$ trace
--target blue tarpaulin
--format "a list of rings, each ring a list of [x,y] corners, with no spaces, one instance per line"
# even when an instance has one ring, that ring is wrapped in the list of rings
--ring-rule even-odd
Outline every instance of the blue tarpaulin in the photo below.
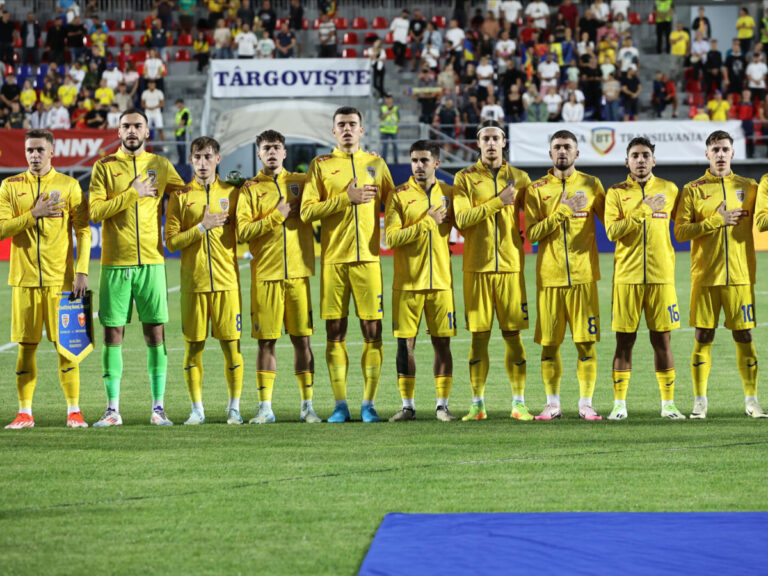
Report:
[[[751,575],[768,574],[768,513],[753,512],[739,513],[477,513],[455,514],[389,514],[384,518],[361,568],[361,575],[449,575],[454,574],[478,575],[494,574],[623,575]]]

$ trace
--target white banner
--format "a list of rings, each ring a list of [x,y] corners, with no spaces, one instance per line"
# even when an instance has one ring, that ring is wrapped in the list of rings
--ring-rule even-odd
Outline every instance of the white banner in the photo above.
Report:
[[[310,59],[263,59],[211,60],[213,98],[254,98],[319,97],[337,96],[341,97],[366,96],[370,94],[371,82],[370,59],[328,59],[312,58]]]
[[[740,121],[715,122],[658,120],[654,121],[626,122],[538,123],[509,123],[509,163],[532,165],[551,165],[548,154],[550,137],[557,131],[564,129],[573,132],[578,139],[580,153],[578,163],[584,165],[625,165],[627,144],[635,137],[646,137],[656,146],[655,153],[658,164],[708,164],[705,154],[705,142],[709,134],[716,130],[724,130],[734,138],[735,160],[746,159],[745,142]]]

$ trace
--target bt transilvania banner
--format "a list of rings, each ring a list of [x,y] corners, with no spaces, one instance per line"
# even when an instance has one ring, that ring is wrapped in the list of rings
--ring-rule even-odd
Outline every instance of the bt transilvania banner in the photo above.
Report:
[[[550,137],[558,130],[564,129],[573,132],[579,141],[579,163],[591,165],[624,165],[627,145],[635,137],[644,136],[656,145],[655,156],[659,164],[685,163],[690,164],[707,164],[705,153],[705,142],[708,135],[716,130],[724,130],[734,138],[735,160],[746,159],[745,142],[740,121],[710,122],[674,120],[670,121],[621,122],[543,123],[509,123],[509,162],[513,163],[551,165],[548,155]]]
[[[366,59],[279,59],[221,60],[215,59],[211,61],[212,84],[213,98],[249,98],[355,96],[367,96],[370,92],[371,84],[370,61]]]

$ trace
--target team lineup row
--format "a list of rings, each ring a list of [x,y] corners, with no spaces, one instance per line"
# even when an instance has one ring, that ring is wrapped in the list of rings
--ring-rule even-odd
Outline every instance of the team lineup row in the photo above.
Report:
[[[379,205],[385,205],[385,239],[394,252],[392,311],[401,409],[389,421],[415,420],[415,340],[423,314],[434,347],[435,417],[442,421],[456,421],[448,406],[454,368],[449,339],[457,333],[448,235],[455,225],[464,236],[463,279],[466,327],[472,334],[468,363],[472,403],[463,421],[485,420],[484,389],[490,363],[488,348],[494,315],[505,343],[505,366],[513,393],[511,418],[525,421],[560,419],[561,345],[569,325],[577,351],[578,415],[585,420],[601,420],[591,403],[597,376],[595,345],[601,334],[596,281],[600,279],[594,219],[602,220],[615,250],[612,327],[617,340],[613,364],[614,407],[608,419],[625,420],[632,351],[643,312],[650,331],[663,418],[685,419],[674,403],[675,372],[669,333],[680,325],[669,223],[679,241],[691,241],[691,324],[696,330],[691,365],[695,400],[691,418],[706,418],[711,346],[722,308],[735,343],[748,417],[768,417],[757,401],[757,357],[753,342],[755,261],[752,227],[768,230],[768,177],[758,183],[732,173],[733,140],[725,131],[712,132],[705,146],[710,165],[704,176],[682,188],[654,176],[654,144],[636,137],[627,147],[628,178],[605,191],[599,179],[576,170],[577,140],[570,131],[557,131],[550,140],[551,169],[538,181],[504,162],[505,132],[500,124],[487,120],[477,130],[479,162],[457,173],[452,187],[435,179],[440,151],[438,143],[418,140],[410,149],[412,177],[396,189],[384,160],[361,150],[362,117],[355,108],[341,107],[333,114],[334,151],[314,159],[306,175],[284,170],[285,138],[270,129],[256,137],[262,170],[251,180],[235,184],[218,179],[219,143],[203,136],[190,144],[194,179],[186,185],[166,159],[145,151],[147,120],[138,109],[121,114],[119,151],[95,163],[87,200],[76,181],[52,169],[53,135],[41,129],[26,133],[25,151],[30,170],[3,181],[0,191],[0,238],[12,238],[9,283],[13,288],[12,341],[19,343],[16,371],[19,410],[9,429],[33,427],[32,400],[37,378],[36,350],[45,327],[49,341],[57,342],[59,294],[70,289],[76,298],[88,291],[89,220],[103,223],[98,310],[104,337],[101,358],[108,407],[94,427],[122,425],[119,397],[123,366],[122,339],[135,302],[147,346],[153,425],[172,425],[163,408],[168,359],[163,336],[168,313],[161,220],[164,196],[168,197],[165,242],[170,251],[181,251],[181,298],[185,380],[191,401],[188,426],[206,422],[202,398],[203,352],[209,329],[223,351],[228,392],[227,424],[241,424],[240,403],[244,365],[240,347],[242,320],[236,243],[248,242],[251,255],[250,331],[258,341],[257,371],[258,411],[250,423],[273,423],[272,395],[276,374],[275,344],[285,328],[294,346],[294,370],[301,393],[300,419],[308,423],[322,422],[313,409],[314,359],[310,339],[313,329],[309,281],[315,267],[311,222],[321,222],[321,316],[326,322],[326,362],[336,403],[328,422],[349,422],[346,337],[349,299],[354,298],[363,338],[363,422],[380,422],[374,404],[382,363],[383,286],[379,256]],[[547,399],[543,412],[534,417],[525,405],[526,354],[519,331],[528,329],[528,303],[524,277],[521,211],[528,240],[538,244],[535,342],[541,345],[541,371]],[[68,405],[67,426],[88,427],[79,409],[79,365],[59,353],[59,377]]]

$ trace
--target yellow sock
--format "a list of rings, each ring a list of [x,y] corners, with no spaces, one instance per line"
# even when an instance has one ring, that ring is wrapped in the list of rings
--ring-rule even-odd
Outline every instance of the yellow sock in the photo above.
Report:
[[[667,401],[672,402],[674,399],[674,390],[676,375],[675,368],[664,370],[658,370],[655,372],[660,391],[661,400],[666,402]]]
[[[31,410],[34,392],[36,386],[37,374],[36,352],[38,345],[36,344],[19,343],[16,367],[16,376],[17,390],[20,410]]]
[[[712,343],[702,343],[695,341],[691,362],[694,396],[699,397],[705,397],[707,393],[708,378],[711,366],[711,351]]]
[[[185,342],[184,363],[184,377],[191,403],[202,403],[203,358],[203,352],[205,345],[205,341],[198,341],[194,342]]]
[[[326,361],[329,372],[332,389],[334,394],[335,400],[345,400],[347,388],[348,356],[346,344],[344,340],[340,341],[327,341],[326,352]]]
[[[504,340],[506,345],[505,364],[507,374],[512,388],[513,396],[520,397],[524,397],[526,378],[526,354],[519,331],[513,334],[504,336]]]
[[[314,392],[313,383],[314,373],[310,371],[296,372],[295,375],[299,385],[301,400],[304,401],[308,401],[313,399],[313,390]]]
[[[362,369],[364,377],[364,389],[363,400],[373,402],[377,392],[382,364],[383,350],[383,344],[381,339],[377,340],[367,340],[364,342],[361,360]]]
[[[542,350],[541,359],[542,378],[545,386],[545,391],[548,396],[560,394],[560,386],[562,374],[562,365],[559,346],[543,346]]]
[[[78,406],[79,402],[80,381],[79,366],[78,364],[59,354],[58,357],[59,381],[65,396],[68,407]]]
[[[257,370],[257,386],[259,401],[262,402],[272,402],[272,395],[276,373],[275,371]]]
[[[415,376],[410,376],[398,375],[398,386],[402,400],[410,400],[414,399],[415,387]]]
[[[744,394],[746,396],[757,396],[758,364],[756,350],[753,342],[745,343],[735,342],[737,350],[737,360],[739,372],[742,379]]]
[[[627,391],[629,386],[631,375],[631,369],[627,369],[623,370],[613,369],[613,381],[614,399],[617,400],[626,401]]]
[[[592,398],[594,391],[597,374],[597,362],[595,346],[591,341],[586,343],[576,343],[578,357],[577,360],[577,378],[579,382],[580,398]]]
[[[239,340],[232,340],[228,341],[220,341],[220,346],[225,357],[225,377],[227,382],[228,396],[231,399],[239,399],[241,395],[243,380],[243,358],[241,353]]]
[[[452,375],[448,375],[446,376],[435,376],[434,378],[436,389],[438,399],[447,399],[449,398],[452,386]]]
[[[489,368],[488,346],[490,338],[490,332],[480,332],[478,333],[472,333],[472,338],[470,347],[469,362],[470,384],[473,398],[483,398],[486,381]]]

